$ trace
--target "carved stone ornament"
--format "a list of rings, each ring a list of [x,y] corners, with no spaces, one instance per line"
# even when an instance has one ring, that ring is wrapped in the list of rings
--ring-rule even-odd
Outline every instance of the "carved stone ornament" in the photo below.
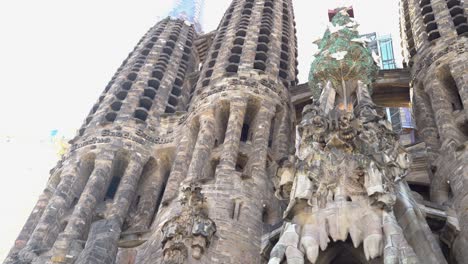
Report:
[[[326,114],[318,110],[318,104],[306,108],[304,118],[300,125],[301,141],[297,154],[294,169],[287,166],[282,170],[280,184],[277,192],[281,198],[290,197],[290,202],[283,216],[289,221],[279,242],[272,251],[270,263],[279,263],[284,255],[288,256],[288,263],[296,263],[289,260],[291,258],[307,258],[311,263],[315,263],[319,256],[319,249],[326,250],[331,238],[335,241],[345,241],[350,237],[356,249],[362,244],[366,260],[387,256],[417,264],[416,256],[406,241],[392,211],[396,199],[395,184],[405,176],[409,167],[408,155],[400,146],[393,132],[388,129],[387,121],[376,113],[372,106],[356,108],[355,114],[347,112],[333,112]],[[292,178],[285,171],[294,174],[290,194],[285,194],[287,183],[283,178]],[[388,243],[398,245],[397,249],[387,250]]]
[[[208,218],[204,205],[205,199],[201,191],[201,187],[192,182],[189,186],[182,186],[180,202],[182,206],[180,214],[166,222],[163,226],[162,230],[163,236],[162,244],[164,257],[162,263],[169,264],[178,264],[185,263],[189,252],[194,259],[200,259],[202,255],[210,243],[213,236],[216,231],[216,226],[214,222]]]
[[[284,199],[289,198],[289,204],[284,213],[285,223],[279,241],[271,252],[269,264],[291,263],[328,263],[325,256],[340,242],[354,245],[357,255],[363,258],[363,263],[378,259],[385,263],[419,263],[416,255],[407,242],[393,212],[393,207],[396,201],[396,184],[404,178],[408,172],[410,161],[385,117],[378,114],[377,108],[372,101],[367,83],[373,78],[366,75],[374,72],[374,64],[370,66],[366,49],[354,48],[345,59],[348,64],[339,62],[329,64],[335,68],[344,67],[342,72],[322,67],[311,71],[314,80],[322,82],[313,87],[321,87],[321,95],[303,110],[303,118],[298,127],[300,142],[296,151],[294,169],[285,164],[278,174],[277,196]],[[327,49],[345,54],[337,49],[347,49],[346,38],[354,29],[345,26],[352,22],[343,8],[334,22],[336,27],[341,26],[341,33],[326,33],[320,54],[326,54]],[[286,193],[288,182],[292,182],[290,193]],[[339,42],[336,46],[333,41]]]

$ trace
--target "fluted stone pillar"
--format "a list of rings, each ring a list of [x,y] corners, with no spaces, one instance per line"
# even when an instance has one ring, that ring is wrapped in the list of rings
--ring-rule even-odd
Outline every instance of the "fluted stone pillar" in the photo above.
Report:
[[[437,157],[440,144],[438,137],[438,130],[434,119],[434,115],[432,109],[429,97],[424,91],[422,87],[417,86],[413,88],[414,95],[413,96],[413,107],[416,118],[416,123],[418,127],[418,131],[426,144],[426,148],[428,155],[429,162],[432,163]]]
[[[431,100],[431,103],[442,144],[450,149],[457,147],[450,142],[453,142],[457,145],[461,143],[462,136],[456,126],[455,121],[452,114],[452,108],[446,94],[445,95],[445,90],[440,81],[434,79],[429,76],[426,81],[424,86]]]
[[[95,211],[97,204],[104,199],[105,191],[106,191],[112,177],[111,173],[114,154],[108,152],[102,151],[96,160],[94,169],[86,186],[77,204],[63,233],[60,234],[54,245],[52,260],[53,262],[62,263],[69,263],[75,259],[81,250],[80,240],[83,239],[84,234],[83,230],[88,230],[90,226],[91,220]]]
[[[468,260],[468,212],[468,166],[466,161],[468,160],[468,151],[466,150],[456,154],[458,155],[456,157],[458,161],[459,166],[454,169],[450,179],[450,183],[454,198],[454,202],[453,206],[456,211],[460,225],[460,232],[454,242],[453,247],[453,251],[455,256],[459,263],[464,263],[463,261]]]
[[[192,160],[189,167],[188,174],[188,179],[201,179],[204,171],[205,166],[210,157],[211,150],[213,149],[215,140],[215,124],[214,111],[211,107],[201,114],[199,117],[200,124],[200,128],[195,146],[193,152]]]
[[[419,6],[419,0],[407,0],[409,4],[409,11],[411,24],[412,34],[415,41],[416,50],[422,50],[425,46],[429,45],[429,42],[427,38],[427,34],[425,30],[426,27],[424,23],[423,18],[421,14],[421,9]]]
[[[468,54],[466,51],[464,54],[460,54],[459,58],[456,59],[460,61],[453,62],[450,66],[450,71],[456,83],[460,97],[461,98],[466,118],[468,119],[468,74],[466,66],[466,63],[462,63],[468,61]],[[465,2],[466,6],[468,2]]]
[[[191,159],[193,155],[193,149],[196,139],[197,139],[198,129],[195,129],[195,124],[186,124],[182,131],[185,131],[182,138],[179,142],[178,146],[176,150],[176,154],[165,190],[162,203],[166,205],[171,201],[177,197],[179,189],[180,183],[186,178],[188,169]]]
[[[241,100],[231,101],[230,106],[230,111],[227,129],[222,151],[220,164],[220,168],[234,170],[235,168],[239,147],[243,123],[247,105],[247,99]]]
[[[139,155],[134,155],[130,161],[123,176],[114,199],[113,203],[106,213],[106,218],[96,222],[92,226],[86,246],[75,263],[80,264],[93,263],[98,264],[110,264],[114,263],[118,250],[118,243],[120,236],[121,228],[137,189],[142,172],[143,165],[145,161],[144,158]],[[108,253],[103,257],[102,253],[103,249]]]
[[[74,199],[80,196],[88,179],[86,174],[79,173],[79,162],[72,161],[63,165],[62,175],[61,180],[49,201],[49,202],[28,241],[26,245],[19,253],[19,259],[24,262],[31,262],[40,254],[50,249],[55,241],[61,229],[63,217],[72,204]]]
[[[157,203],[163,189],[165,178],[164,172],[162,167],[161,160],[158,160],[156,165],[157,167],[155,172],[151,175],[147,175],[147,178],[142,182],[142,186],[143,190],[140,199],[140,201],[137,207],[134,219],[132,221],[131,225],[130,230],[140,232],[147,231],[150,225],[156,209],[157,209],[158,205]]]
[[[399,182],[397,186],[398,193],[397,197],[397,201],[394,208],[395,215],[402,229],[406,239],[413,249],[420,260],[424,260],[424,263],[440,264],[447,263],[438,243],[433,234],[416,202],[412,196],[411,191],[406,182]]]
[[[267,155],[268,151],[268,144],[269,134],[271,123],[272,118],[275,114],[266,106],[262,106],[259,111],[253,137],[253,146],[255,146],[254,154],[252,160],[252,178],[256,181],[266,181],[266,177],[265,172]],[[263,184],[259,186],[264,186]]]

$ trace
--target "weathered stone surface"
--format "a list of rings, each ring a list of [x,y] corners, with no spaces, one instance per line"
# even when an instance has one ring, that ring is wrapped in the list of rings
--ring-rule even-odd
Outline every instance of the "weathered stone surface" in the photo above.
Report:
[[[93,107],[71,144],[70,150],[51,172],[49,181],[4,263],[8,264],[79,263],[267,263],[271,251],[273,264],[286,254],[288,263],[303,263],[305,258],[316,259],[322,264],[352,259],[359,263],[379,263],[384,259],[391,263],[401,260],[413,261],[415,255],[424,263],[445,263],[439,244],[444,243],[444,253],[450,263],[462,263],[468,258],[467,167],[467,125],[468,83],[466,23],[467,2],[437,0],[425,1],[401,0],[401,22],[406,69],[381,72],[375,82],[373,99],[380,104],[396,107],[409,104],[409,86],[413,96],[411,103],[422,142],[408,149],[415,161],[410,169],[404,163],[406,156],[361,85],[353,81],[346,82],[360,106],[348,105],[351,115],[332,110],[340,96],[340,85],[334,87],[323,84],[327,90],[319,104],[323,109],[304,107],[310,103],[310,93],[297,83],[297,48],[292,0],[236,0],[231,3],[216,31],[199,36],[194,26],[182,17],[165,18],[147,32],[118,70]],[[191,186],[191,193],[203,198],[203,202],[184,202],[184,186]],[[307,120],[297,127],[303,141],[296,146],[296,126],[301,120]],[[409,187],[402,179],[406,175]]]

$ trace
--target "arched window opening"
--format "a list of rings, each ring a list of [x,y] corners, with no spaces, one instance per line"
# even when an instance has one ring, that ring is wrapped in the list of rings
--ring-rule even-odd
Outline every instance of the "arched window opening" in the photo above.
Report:
[[[148,112],[144,109],[142,108],[138,108],[140,109],[135,110],[134,117],[138,119],[138,120],[145,121],[146,121],[146,120],[148,116]]]
[[[177,98],[173,97],[174,96],[169,96],[168,103],[172,106],[174,107],[177,106],[178,102]]]
[[[259,70],[264,71],[266,70],[266,66],[264,62],[260,61],[256,61],[254,64],[254,69],[255,69]]]
[[[127,79],[131,81],[135,81],[137,77],[137,74],[135,73],[131,73],[127,75]]]
[[[110,122],[114,122],[117,116],[117,113],[113,112],[110,112],[106,114],[105,117],[106,121]]]
[[[151,88],[146,88],[144,91],[143,95],[152,99],[154,99],[156,95],[156,90],[155,90]]]
[[[153,77],[159,80],[163,80],[162,79],[164,75],[163,72],[162,72],[158,70],[159,71],[153,71],[152,73],[152,77]]]
[[[122,103],[123,102],[117,101],[116,101],[111,104],[111,108],[112,110],[117,112],[118,111],[121,109]]]
[[[144,108],[149,111],[151,109],[152,105],[152,100],[150,98],[144,97],[140,99],[139,106]]]
[[[165,113],[175,113],[176,112],[174,108],[170,106],[167,106],[165,110]]]
[[[232,65],[228,65],[226,68],[226,72],[231,73],[237,73],[238,71],[238,66],[234,64],[230,64]]]

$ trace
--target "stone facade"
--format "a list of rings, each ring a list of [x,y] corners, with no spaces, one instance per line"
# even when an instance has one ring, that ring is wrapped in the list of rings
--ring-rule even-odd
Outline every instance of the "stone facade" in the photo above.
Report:
[[[430,201],[443,207],[455,210],[460,224],[455,233],[459,232],[458,236],[452,236],[450,241],[445,240],[446,246],[452,249],[449,255],[451,259],[455,259],[460,263],[466,263],[468,256],[466,249],[468,248],[468,217],[467,210],[468,200],[467,196],[468,158],[467,144],[468,134],[468,113],[466,109],[468,102],[468,5],[467,1],[449,0],[402,0],[400,4],[401,8],[401,28],[405,59],[410,68],[413,110],[419,133],[426,146],[427,158],[427,169],[430,180]]]
[[[148,31],[118,70],[96,103],[71,143],[70,150],[51,172],[48,183],[4,263],[8,264],[79,263],[133,264],[140,263],[266,263],[279,239],[292,230],[283,227],[283,216],[289,202],[278,198],[292,190],[276,176],[293,177],[289,170],[294,162],[296,125],[301,122],[303,107],[308,104],[309,93],[297,100],[297,44],[292,0],[233,0],[215,31],[201,36],[198,28],[197,15],[173,13]],[[397,198],[391,214],[380,215],[388,234],[395,235],[395,244],[411,258],[425,256],[432,260],[420,263],[446,263],[442,251],[450,263],[464,263],[468,238],[465,179],[467,114],[463,107],[468,103],[467,86],[468,78],[465,27],[459,15],[468,15],[466,3],[449,8],[453,1],[431,0],[437,28],[427,32],[424,18],[420,4],[413,0],[402,0],[402,32],[405,36],[406,59],[410,68],[413,103],[420,134],[424,142],[409,149],[412,155],[423,156],[422,161],[427,163],[427,172],[407,175],[409,186],[403,181],[394,184]],[[386,105],[405,104],[407,86],[395,81],[395,73],[382,74],[375,87],[389,84],[401,89],[397,92],[382,90],[379,101]],[[362,242],[369,257],[358,256],[362,263],[380,263],[380,249],[373,243]],[[331,252],[344,252],[342,256],[352,258],[351,242],[345,238],[343,242],[330,243]],[[430,175],[430,197],[421,191],[419,178]],[[329,255],[319,257],[320,263],[331,263]],[[397,102],[386,99],[386,94],[395,94]],[[402,70],[404,77],[398,80],[407,80],[408,70]]]

